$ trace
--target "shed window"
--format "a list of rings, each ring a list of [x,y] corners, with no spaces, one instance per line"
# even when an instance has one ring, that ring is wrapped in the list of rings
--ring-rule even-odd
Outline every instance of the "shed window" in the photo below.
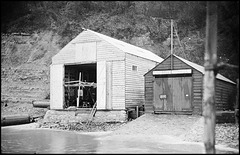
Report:
[[[133,65],[132,67],[132,71],[137,71],[137,66]]]

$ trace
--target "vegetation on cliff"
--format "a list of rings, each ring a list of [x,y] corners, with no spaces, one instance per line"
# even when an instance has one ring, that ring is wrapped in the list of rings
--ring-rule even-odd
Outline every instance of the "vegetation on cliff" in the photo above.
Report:
[[[51,63],[51,57],[55,54],[72,39],[82,31],[82,27],[90,29],[149,50],[165,59],[170,53],[170,19],[174,19],[174,23],[175,27],[178,32],[179,40],[175,35],[174,46],[174,52],[175,54],[198,64],[203,65],[205,44],[206,2],[202,1],[10,1],[1,1],[1,73],[3,82],[6,83],[16,82],[17,86],[12,86],[13,89],[30,79],[21,74],[21,69],[46,70],[41,76],[49,74],[48,68]],[[239,1],[220,1],[218,4],[218,61],[225,62],[239,66]],[[238,70],[234,69],[226,69],[219,72],[234,81],[238,78]],[[43,93],[44,95],[48,94],[48,86],[49,82],[46,78]],[[30,35],[9,35],[14,33],[24,33]],[[19,76],[14,82],[13,76]],[[6,84],[6,89],[11,88]]]

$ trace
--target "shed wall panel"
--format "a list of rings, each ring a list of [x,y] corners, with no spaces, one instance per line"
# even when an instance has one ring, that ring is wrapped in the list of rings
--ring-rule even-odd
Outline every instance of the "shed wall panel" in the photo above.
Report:
[[[76,43],[82,43],[93,42],[97,42],[101,40],[99,37],[93,34],[86,31],[84,31],[81,33],[75,38],[71,41],[56,54],[52,59],[52,64],[56,64],[71,63],[76,63],[75,55],[76,49]]]
[[[125,109],[125,69],[124,71],[125,66],[125,62],[123,61],[112,61],[112,108],[115,109]]]
[[[107,85],[106,74],[107,70],[106,65],[106,61],[99,61],[101,62],[97,62],[97,109],[106,109],[106,104],[107,100],[106,97],[107,97],[106,93]]]
[[[106,78],[107,82],[107,92],[106,92],[107,94],[106,109],[111,110],[112,108],[112,62],[107,61],[109,62],[106,63],[107,67],[106,65],[107,69],[107,73],[106,77],[107,79]]]
[[[75,61],[77,62],[92,61],[96,61],[96,42],[88,42],[84,43],[76,43],[75,46],[76,50],[75,48]]]
[[[228,110],[234,105],[236,92],[236,85],[220,80],[217,79],[216,82],[216,91],[215,95],[216,105],[216,110]]]
[[[126,107],[130,107],[139,106],[144,104],[144,74],[146,73],[156,65],[156,62],[146,59],[139,57],[126,53],[126,64],[125,68],[126,72],[126,83],[125,81],[126,89],[125,87],[126,93]],[[133,69],[134,67],[132,66],[136,66],[138,68]]]
[[[154,75],[153,77],[152,72],[153,71],[149,72],[144,76],[145,87],[144,89],[145,93],[144,95],[145,99],[145,103],[144,108],[145,106],[145,112],[153,112],[153,87]]]
[[[101,42],[97,42],[97,61],[101,61],[105,60],[109,61],[120,60],[124,60],[125,58],[125,52],[122,51],[108,42],[103,40]]]
[[[192,110],[194,114],[202,114],[202,91],[203,93],[202,84],[203,77],[202,73],[193,68],[177,58],[173,56],[172,63],[172,69],[192,69]],[[152,74],[153,71],[162,70],[170,70],[171,68],[171,57],[169,57],[166,59],[161,63],[154,67],[154,69],[153,69],[145,75],[145,110],[149,112],[151,112],[154,100],[153,99],[153,95],[152,95],[155,90],[153,88],[153,82],[155,78]]]
[[[74,63],[85,63],[83,62],[87,60],[83,60],[79,61],[78,59],[75,59],[76,53],[76,48],[77,44],[85,44],[83,43],[90,44],[95,44],[96,42],[96,53],[97,51],[96,61],[101,61],[120,60],[124,60],[125,56],[125,53],[119,49],[108,42],[102,39],[96,35],[92,33],[87,31],[84,31],[81,33],[64,47],[64,48],[61,49],[60,52],[55,55],[52,59],[52,64]],[[91,59],[90,59],[91,61],[93,60]]]
[[[64,96],[64,89],[63,85],[64,79],[64,66],[61,64],[57,65],[51,65],[50,68],[50,109],[63,109]]]

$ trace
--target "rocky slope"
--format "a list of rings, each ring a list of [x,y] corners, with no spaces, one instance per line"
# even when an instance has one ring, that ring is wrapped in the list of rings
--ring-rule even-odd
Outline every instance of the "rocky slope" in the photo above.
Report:
[[[1,34],[1,102],[7,101],[20,102],[30,102],[33,100],[37,100],[46,98],[49,94],[49,66],[51,63],[51,57],[57,53],[60,48],[58,44],[60,37],[49,30],[44,32],[36,32],[32,34]]]

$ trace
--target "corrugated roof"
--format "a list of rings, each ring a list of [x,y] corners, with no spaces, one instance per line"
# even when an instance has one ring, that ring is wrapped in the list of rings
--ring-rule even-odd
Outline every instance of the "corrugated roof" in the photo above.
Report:
[[[189,61],[174,54],[172,54],[190,66],[199,71],[203,74],[205,73],[205,71],[204,67],[195,63]],[[218,73],[216,77],[218,79],[228,82],[235,84],[236,84],[236,83],[232,81]]]
[[[157,62],[159,62],[159,63],[163,61],[163,58],[160,57],[152,52],[141,48],[130,44],[116,39],[110,37],[96,32],[88,29],[86,29],[86,30],[91,32],[95,34],[104,40],[115,46],[121,50],[127,53],[131,54],[144,58]]]

